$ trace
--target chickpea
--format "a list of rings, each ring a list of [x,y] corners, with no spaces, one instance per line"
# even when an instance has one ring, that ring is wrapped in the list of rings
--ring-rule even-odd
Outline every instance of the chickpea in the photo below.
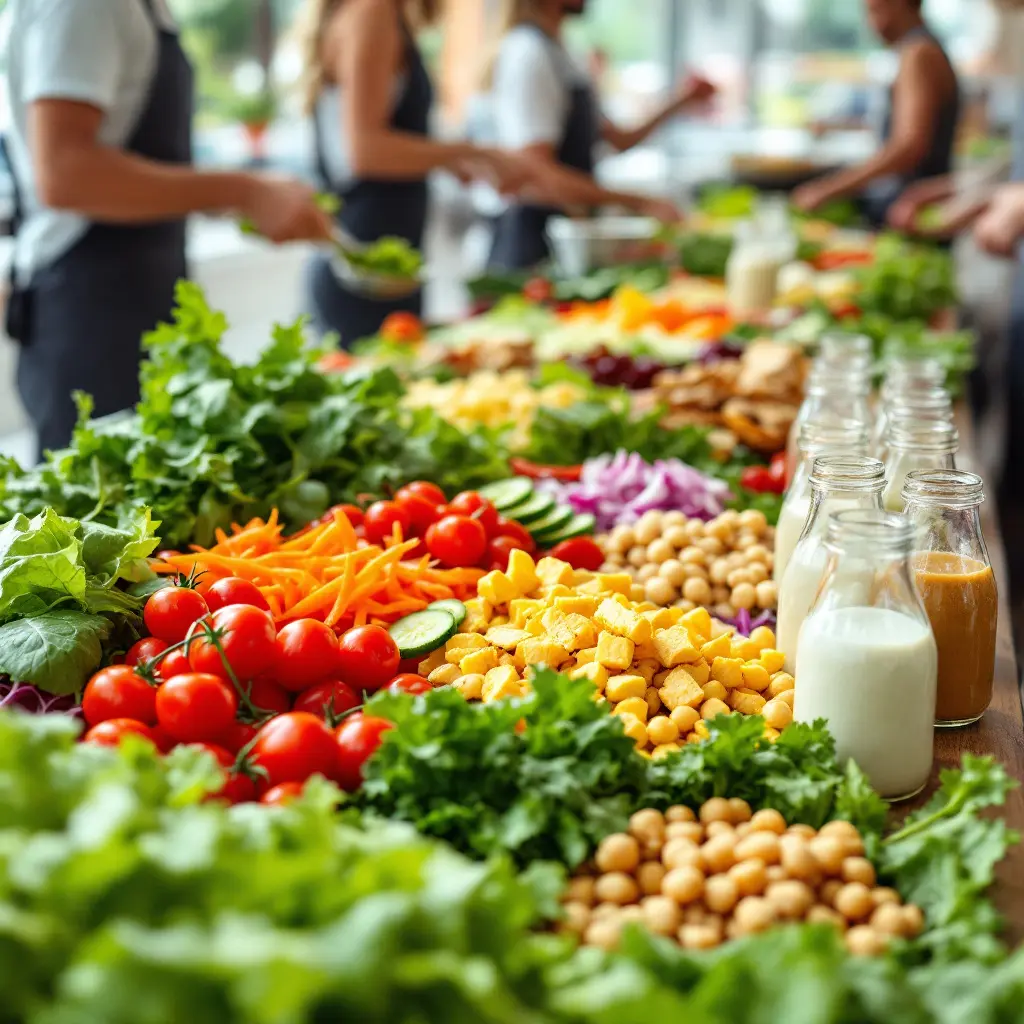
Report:
[[[755,589],[756,599],[758,607],[768,610],[773,609],[777,606],[778,597],[777,588],[777,584],[771,580],[767,580],[756,584]]]
[[[728,577],[731,571],[727,561],[724,559],[720,558],[714,560],[709,567],[709,578],[711,582],[717,586],[726,583]]]
[[[723,619],[731,619],[736,617],[736,609],[731,603],[727,602],[717,603],[710,609],[716,617]]]
[[[639,889],[634,878],[622,871],[614,871],[600,876],[597,880],[595,890],[597,897],[603,902],[609,902],[622,905],[636,902],[639,896]]]
[[[765,545],[759,543],[749,546],[746,550],[746,554],[752,563],[759,562],[767,566],[772,554]]]
[[[621,833],[606,836],[598,846],[595,856],[595,861],[599,870],[605,873],[612,872],[623,872],[628,873],[634,871],[640,862],[640,848],[637,840],[634,836]]]
[[[634,527],[634,534],[637,544],[647,545],[662,535],[663,527],[661,513],[656,510],[646,511]]]
[[[649,543],[646,550],[648,558],[651,562],[660,564],[674,557],[675,553],[675,549],[664,538],[660,537]]]
[[[696,822],[697,816],[693,810],[689,807],[684,805],[673,805],[666,810],[665,815],[666,822],[673,824],[683,822],[685,823]]]
[[[843,886],[836,894],[833,902],[835,909],[850,921],[860,921],[865,919],[872,913],[874,906],[870,891],[862,882],[851,882]]]
[[[792,709],[794,708],[795,696],[795,690],[791,688],[786,690],[779,694],[774,699],[778,700],[788,705]]]
[[[681,924],[681,912],[678,904],[668,896],[660,895],[653,895],[645,898],[640,905],[643,915],[642,921],[650,931],[658,935],[671,936],[677,932]]]
[[[635,577],[639,582],[645,583],[649,580],[659,575],[659,571],[658,566],[652,563],[647,563],[636,570]]]
[[[819,831],[819,835],[824,836],[834,836],[843,840],[854,838],[860,838],[859,832],[852,823],[844,819],[837,819],[827,822]]]
[[[694,950],[705,950],[714,948],[721,944],[721,936],[714,927],[705,925],[684,925],[679,929],[677,936],[680,943],[684,948]]]
[[[709,699],[705,700],[700,709],[702,719],[708,721],[722,714],[727,715],[732,711],[724,701],[716,697],[712,697]]]
[[[583,939],[585,944],[603,949],[611,952],[617,948],[620,940],[622,924],[618,917],[613,918],[608,917],[599,920],[593,921],[585,931]]]
[[[674,606],[680,609],[684,612],[692,611],[696,606],[693,602],[685,600],[682,600],[675,602]]]
[[[588,907],[594,906],[595,900],[595,878],[587,876],[579,876],[570,880],[567,889],[565,898],[567,902],[578,903]]]
[[[736,838],[731,832],[709,839],[701,848],[701,855],[710,872],[715,874],[727,872],[736,863]]]
[[[876,883],[876,872],[870,861],[863,857],[848,857],[842,862],[841,877],[846,882],[860,882],[869,888],[873,888]]]
[[[635,904],[622,907],[619,912],[619,920],[622,922],[623,926],[628,923],[635,922],[639,923],[643,921],[643,913],[642,908]]]
[[[796,823],[788,826],[785,835],[798,836],[808,841],[816,837],[817,833],[811,826],[801,823]]]
[[[733,525],[724,520],[719,516],[705,524],[705,534],[716,538],[726,544],[733,531]]]
[[[742,582],[732,588],[730,600],[732,604],[738,609],[744,609],[748,610],[754,607],[756,600],[756,591],[754,586],[748,582]]]
[[[717,585],[712,587],[712,607],[717,606],[727,602],[729,598],[730,593],[727,587]]]
[[[661,836],[651,836],[641,841],[641,857],[644,862],[651,861],[660,861],[661,853],[665,842],[665,838],[662,834]]]
[[[669,605],[678,598],[678,591],[666,580],[659,576],[654,576],[646,581],[644,585],[644,595],[656,605],[665,606]]]
[[[655,715],[647,724],[649,741],[656,746],[675,742],[679,737],[679,729],[668,715]]]
[[[659,759],[667,756],[681,749],[681,743],[673,743],[663,744],[655,746],[651,752],[651,757],[655,759]]]
[[[732,544],[736,550],[744,552],[750,547],[759,543],[760,538],[754,533],[748,530],[741,530],[736,535]]]
[[[647,563],[647,555],[645,547],[638,545],[631,548],[628,552],[626,558],[627,562],[635,568],[639,568]]]
[[[679,560],[684,563],[690,563],[702,567],[708,566],[710,560],[706,551],[701,547],[694,544],[690,544],[679,552]]]
[[[902,908],[903,918],[903,929],[902,934],[908,938],[913,938],[920,934],[924,927],[924,916],[921,908],[913,904],[908,904]]]
[[[734,912],[734,931],[738,937],[761,932],[772,926],[777,921],[777,913],[775,907],[765,898],[758,896],[746,896],[737,903]]]
[[[729,871],[728,875],[735,883],[740,896],[761,895],[767,886],[766,866],[764,862],[756,858],[737,862]]]
[[[688,574],[679,559],[671,558],[662,563],[658,570],[659,576],[675,588],[681,588],[688,578]]]
[[[742,583],[753,583],[745,569],[741,567],[731,570],[727,577],[726,581],[727,587],[734,588]]]
[[[761,713],[767,725],[780,731],[790,724],[793,719],[793,709],[789,704],[778,698],[773,698],[763,706]]]
[[[774,865],[778,863],[781,855],[780,846],[778,835],[773,832],[755,830],[742,839],[736,844],[735,851],[736,859],[741,861],[755,858],[767,865]]]
[[[704,827],[696,822],[679,822],[669,822],[666,828],[666,834],[668,838],[676,838],[683,839],[695,845],[702,843],[704,839]]]
[[[815,899],[813,891],[807,884],[798,880],[788,879],[769,884],[766,890],[765,896],[774,907],[779,917],[788,920],[799,920],[803,918],[814,903]]]
[[[733,827],[729,822],[721,821],[714,821],[709,823],[705,828],[706,837],[710,840],[725,834],[732,835],[735,839],[735,831]]]
[[[749,509],[739,513],[737,523],[741,530],[749,530],[757,535],[761,535],[767,530],[768,526],[767,520],[763,511]]]
[[[701,903],[694,903],[686,906],[683,910],[682,919],[684,924],[697,925],[702,925],[707,923],[710,916],[712,916]]]
[[[689,579],[684,583],[682,593],[684,598],[699,605],[706,605],[711,603],[712,595],[712,591],[710,586],[707,581],[698,577],[694,577]]]
[[[713,797],[704,802],[700,809],[699,816],[700,822],[706,825],[713,821],[719,821],[730,822],[730,816],[729,801],[725,798],[719,797]]]
[[[767,581],[769,577],[769,573],[766,565],[761,562],[755,561],[748,565],[746,572],[747,581],[755,585]],[[750,550],[748,549],[748,556]]]
[[[575,902],[570,902],[563,905],[564,918],[561,924],[563,929],[581,936],[587,929],[591,921],[591,912],[589,907],[584,904]]]
[[[700,548],[707,556],[716,557],[722,555],[725,551],[725,545],[717,537],[711,536],[706,536],[695,541],[694,546]]]
[[[641,842],[650,838],[664,836],[666,822],[661,812],[652,808],[645,808],[636,812],[630,817],[628,829],[631,836]]]
[[[643,584],[635,583],[631,587],[629,597],[631,601],[638,602],[644,601],[646,596]]]
[[[813,924],[822,923],[829,924],[841,931],[845,931],[847,926],[846,921],[840,914],[830,907],[820,904],[814,904],[807,913],[806,921]]]
[[[735,833],[737,840],[749,834],[752,830],[749,820],[745,822],[742,822],[735,826]]]
[[[846,947],[853,956],[877,956],[884,953],[888,945],[888,941],[886,937],[871,927],[862,925],[849,929],[845,936]]]
[[[677,551],[687,548],[690,542],[690,536],[685,528],[685,524],[676,524],[666,529],[663,535],[663,539],[667,542]]]
[[[731,912],[740,898],[740,891],[735,879],[725,874],[718,874],[706,880],[704,895],[704,902],[708,909],[718,914],[727,914]]]
[[[691,730],[700,718],[699,712],[695,709],[688,706],[684,706],[673,709],[669,716],[671,721],[676,725],[680,734],[685,734]]]
[[[663,526],[668,528],[685,525],[687,521],[686,515],[682,512],[678,510],[671,510],[663,514],[662,520]]]
[[[636,876],[641,893],[646,896],[656,895],[662,893],[662,882],[667,872],[663,864],[657,860],[652,860],[641,864],[637,871]]]
[[[771,865],[766,868],[766,880],[769,885],[777,882],[790,880],[785,868],[779,864]]]
[[[698,579],[707,582],[709,578],[707,569],[703,566],[696,563],[685,561],[681,563],[687,579]]]
[[[834,906],[836,897],[843,887],[843,883],[837,879],[829,879],[820,886],[819,891],[819,895],[822,902],[830,906]]]
[[[895,889],[888,887],[877,887],[872,890],[872,898],[876,907],[886,904],[890,904],[901,905],[901,899]]]
[[[601,920],[612,917],[618,918],[622,908],[616,904],[608,902],[604,902],[597,905],[592,911],[592,920]]]
[[[841,840],[833,835],[819,834],[809,842],[808,848],[823,871],[828,875],[839,875],[841,871],[845,852],[845,848]]]
[[[613,529],[606,539],[606,545],[608,550],[623,554],[627,553],[637,543],[632,528],[626,525],[620,525]]]
[[[793,676],[787,673],[781,671],[770,676],[770,682],[767,691],[769,698],[774,698],[789,689],[792,689],[795,685],[795,680]]]
[[[802,836],[786,835],[780,840],[781,858],[781,864],[792,878],[815,883],[820,877],[820,867]]]
[[[691,839],[671,838],[666,843],[662,851],[661,858],[663,863],[670,871],[678,868],[691,867],[702,869],[704,863],[700,848]]]
[[[704,886],[704,873],[691,864],[677,867],[669,871],[665,876],[662,883],[662,893],[680,904],[692,903],[701,897]]]
[[[870,918],[870,926],[883,934],[894,936],[899,936],[903,934],[904,924],[903,908],[891,903],[885,903],[880,906],[876,907]]]
[[[786,830],[786,823],[781,813],[773,808],[765,808],[754,813],[750,819],[754,831],[769,831],[781,836]]]

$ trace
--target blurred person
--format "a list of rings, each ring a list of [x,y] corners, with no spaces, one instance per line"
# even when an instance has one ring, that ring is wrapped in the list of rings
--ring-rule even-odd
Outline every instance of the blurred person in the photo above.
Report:
[[[16,384],[36,433],[39,452],[67,445],[77,418],[71,392],[80,389],[92,395],[96,416],[131,408],[139,399],[140,338],[171,315],[176,281],[187,276],[185,222],[189,213],[233,213],[250,219],[261,234],[274,241],[328,238],[330,223],[317,207],[312,189],[294,180],[237,172],[199,171],[192,167],[193,75],[164,0],[11,0],[6,11],[5,82],[11,124],[4,142],[15,186],[15,241],[6,319],[7,333],[20,344]]]
[[[868,18],[879,39],[899,53],[899,68],[889,95],[882,128],[881,147],[873,157],[859,165],[816,179],[793,191],[793,202],[808,213],[833,199],[856,196],[867,219],[877,227],[885,223],[888,208],[910,183],[926,178],[943,175],[950,171],[961,101],[959,83],[951,61],[922,18],[922,0],[864,0]]]
[[[489,75],[498,140],[506,149],[526,155],[534,165],[569,168],[575,173],[564,181],[563,201],[584,208],[613,203],[667,222],[680,219],[676,208],[662,200],[604,189],[593,178],[596,150],[601,141],[622,152],[644,141],[660,126],[685,109],[714,95],[714,85],[693,75],[685,81],[668,104],[640,126],[623,130],[601,116],[593,82],[574,62],[561,42],[561,31],[566,17],[583,14],[587,0],[504,0],[499,22],[499,48]],[[511,204],[497,219],[489,265],[496,269],[518,269],[534,266],[549,257],[546,228],[552,208],[531,203]]]

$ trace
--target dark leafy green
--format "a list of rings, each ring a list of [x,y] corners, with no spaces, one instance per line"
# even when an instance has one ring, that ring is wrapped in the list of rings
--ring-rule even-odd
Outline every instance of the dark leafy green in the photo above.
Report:
[[[880,313],[895,320],[927,320],[937,313],[954,305],[958,299],[951,253],[935,246],[911,243],[897,235],[883,235],[876,244],[874,261],[857,271],[859,287],[856,302],[864,313]]]
[[[687,232],[677,242],[680,267],[688,273],[697,276],[719,278],[724,277],[728,261],[735,243],[731,235]]]

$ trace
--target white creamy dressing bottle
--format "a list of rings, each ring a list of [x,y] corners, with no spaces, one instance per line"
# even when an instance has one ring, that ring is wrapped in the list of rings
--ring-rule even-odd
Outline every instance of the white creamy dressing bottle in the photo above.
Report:
[[[931,772],[937,673],[937,647],[925,609],[913,581],[911,562],[915,541],[913,524],[903,516],[859,508],[831,515],[826,536],[828,563],[814,604],[799,634],[794,719],[806,723],[823,717],[835,739],[840,762],[852,757],[881,795],[890,800],[907,799],[922,790]]]
[[[827,560],[825,537],[829,516],[833,513],[853,508],[881,510],[885,476],[884,466],[880,461],[865,456],[834,455],[814,458],[810,479],[811,497],[810,509],[801,534],[779,584],[777,623],[777,648],[786,654],[785,671],[795,674],[797,644],[800,630],[813,603],[823,576]]]

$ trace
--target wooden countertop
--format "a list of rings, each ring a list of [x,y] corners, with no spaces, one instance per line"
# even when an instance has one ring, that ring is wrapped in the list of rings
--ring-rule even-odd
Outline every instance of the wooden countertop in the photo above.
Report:
[[[935,735],[935,761],[931,783],[923,795],[899,810],[901,814],[921,805],[934,792],[940,769],[959,766],[962,753],[994,755],[1013,777],[1024,782],[1024,732],[1019,671],[1014,649],[1008,601],[1009,586],[1003,542],[996,517],[994,496],[991,492],[983,509],[983,528],[999,589],[999,614],[993,702],[981,721],[970,727],[955,729],[937,729]],[[1012,848],[999,867],[993,899],[1008,923],[1004,938],[1014,946],[1024,942],[1024,846],[1024,842]],[[957,460],[959,468],[973,469],[973,437],[966,409],[957,416],[961,437],[961,452]],[[1024,835],[1024,790],[1019,789],[1011,794],[1004,811],[1008,825]],[[987,491],[994,490],[986,480]]]

